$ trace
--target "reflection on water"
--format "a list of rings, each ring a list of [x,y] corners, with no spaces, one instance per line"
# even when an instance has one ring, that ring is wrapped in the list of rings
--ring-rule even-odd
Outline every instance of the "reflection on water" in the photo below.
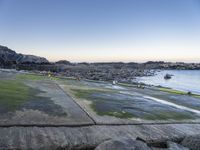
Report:
[[[190,92],[195,93],[200,94],[200,70],[163,70],[165,71],[156,72],[158,73],[154,76],[143,77],[137,78],[138,81],[147,84],[154,85],[158,85],[175,89],[188,92],[188,91],[192,91]],[[166,80],[164,77],[167,74],[171,74],[173,75],[171,79]]]

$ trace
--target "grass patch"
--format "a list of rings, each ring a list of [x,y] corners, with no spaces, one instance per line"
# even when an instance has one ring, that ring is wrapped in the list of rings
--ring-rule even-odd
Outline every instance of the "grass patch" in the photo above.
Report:
[[[163,87],[158,89],[161,91],[166,92],[174,94],[179,94],[186,95],[188,93],[186,92],[181,91],[168,88],[165,88]]]
[[[31,97],[35,95],[34,94],[30,87],[29,87],[18,81],[14,80],[0,80],[0,104],[3,108],[4,106],[11,110],[15,109],[25,102]]]
[[[190,95],[187,93],[189,92],[187,92],[176,90],[170,88],[166,88],[162,87],[163,88],[159,88],[159,91],[167,92],[173,94],[186,95]],[[196,94],[192,94],[191,92],[190,96],[197,97],[195,98],[200,98],[200,95]]]

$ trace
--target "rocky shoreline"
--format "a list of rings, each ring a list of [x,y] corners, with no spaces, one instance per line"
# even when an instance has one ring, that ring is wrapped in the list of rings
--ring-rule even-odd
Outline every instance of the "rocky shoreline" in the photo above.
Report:
[[[0,68],[4,68],[22,70],[29,70],[38,72],[45,73],[51,72],[52,74],[59,75],[63,75],[67,77],[73,77],[94,80],[111,81],[116,80],[120,82],[131,82],[135,77],[148,76],[154,75],[155,69],[159,69],[164,70],[168,69],[191,70],[195,70],[200,69],[200,63],[186,63],[178,62],[176,63],[159,61],[157,62],[151,61],[144,63],[137,63],[133,62],[127,63],[119,62],[97,63],[72,63],[66,60],[62,60],[55,62],[50,62],[45,58],[31,55],[27,55],[19,54],[12,50],[4,46],[0,46]]]

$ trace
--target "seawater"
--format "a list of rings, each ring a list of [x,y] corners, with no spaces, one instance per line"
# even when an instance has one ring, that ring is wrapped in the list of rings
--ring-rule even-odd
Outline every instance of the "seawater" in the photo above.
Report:
[[[200,94],[200,70],[165,70],[161,71],[156,71],[156,74],[153,76],[142,77],[138,77],[136,80],[139,82],[151,85],[167,87],[178,90],[189,92],[189,91],[193,93]],[[166,74],[170,74],[173,75],[171,79],[166,80],[164,77]]]

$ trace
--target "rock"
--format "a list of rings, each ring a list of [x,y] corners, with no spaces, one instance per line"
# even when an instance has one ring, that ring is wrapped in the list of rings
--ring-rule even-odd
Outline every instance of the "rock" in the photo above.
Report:
[[[0,46],[0,66],[4,67],[8,67],[9,66],[10,68],[11,65],[16,63],[16,59],[17,55],[14,51],[11,50],[6,47],[2,46]]]
[[[39,64],[47,64],[50,62],[45,58],[32,55],[27,55],[19,54],[12,50],[4,46],[0,46],[0,66],[9,66],[7,65],[11,66],[15,64],[27,64],[25,63],[32,64],[30,63]]]
[[[24,64],[28,63],[41,64],[45,64],[49,63],[47,59],[43,57],[36,56],[32,55],[28,55],[18,54],[17,61],[16,59],[17,63]]]
[[[112,139],[104,142],[97,146],[98,147],[94,150],[150,150],[152,149],[148,147],[147,144],[141,141],[136,140],[129,138],[119,138],[117,139]]]
[[[168,141],[167,144],[168,150],[189,150],[189,149],[185,147],[174,142]]]
[[[200,150],[200,134],[198,135],[186,136],[180,144],[186,147],[187,147],[192,150]]]

